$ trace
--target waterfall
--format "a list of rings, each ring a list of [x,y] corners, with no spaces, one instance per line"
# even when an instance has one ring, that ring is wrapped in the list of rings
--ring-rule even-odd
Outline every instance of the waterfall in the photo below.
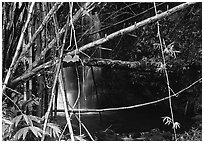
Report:
[[[80,88],[79,90],[78,88],[78,82],[76,68],[74,67],[65,67],[63,70],[64,75],[65,79],[65,87],[67,95],[68,100],[71,106],[73,106],[78,97],[78,94],[80,89],[80,97],[78,102],[80,102],[80,108],[86,108],[84,109],[91,108],[95,108],[100,105],[99,104],[99,96],[97,90],[101,87],[97,86],[100,81],[101,73],[101,68],[99,67],[95,67],[83,66],[85,67],[80,67],[78,70],[80,82]],[[95,14],[89,14],[89,16],[86,15],[82,17],[82,28],[80,32],[85,32],[89,27],[90,33],[101,30],[100,29],[100,20],[97,12],[93,13]],[[100,39],[100,35],[99,33],[95,33],[88,37],[82,37],[85,39],[81,41],[81,45],[84,45],[92,41],[94,41]],[[97,58],[95,57],[101,58],[101,50],[99,46],[94,49],[89,50],[89,56]],[[58,96],[58,109],[63,109],[62,101],[61,96]],[[83,54],[82,57],[80,58],[83,58]]]
[[[77,99],[79,90],[80,90],[81,93],[78,102],[80,102],[80,108],[88,109],[91,108],[95,108],[100,105],[98,105],[99,99],[97,91],[100,87],[97,87],[98,83],[100,82],[101,72],[101,68],[97,67],[92,67],[84,66],[86,67],[82,67],[77,71],[79,72],[80,84],[80,89],[78,89],[78,83],[77,79],[76,68],[74,67],[67,67],[63,69],[63,73],[65,78],[64,82],[68,101],[71,106],[73,106]],[[58,98],[58,109],[64,109],[63,103],[62,100],[61,95],[59,95]],[[77,108],[77,106],[74,107]],[[58,93],[61,94],[60,92]]]

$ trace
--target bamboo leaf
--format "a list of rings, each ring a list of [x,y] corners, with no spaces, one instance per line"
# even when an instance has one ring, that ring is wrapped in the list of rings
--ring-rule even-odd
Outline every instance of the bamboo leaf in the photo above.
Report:
[[[23,136],[23,140],[24,140],[28,132],[29,128],[30,127],[25,127],[17,131],[15,135],[14,134],[14,138],[18,140]]]
[[[37,139],[38,137],[38,132],[37,134],[38,130],[33,126],[34,127],[30,126],[30,129]]]
[[[60,136],[61,131],[59,126],[57,124],[51,123],[47,123],[47,128],[48,126],[47,131],[48,133],[49,131],[49,135],[55,138]]]
[[[22,115],[18,115],[20,116],[16,116],[12,121],[15,125],[15,127],[17,127],[19,122],[20,122],[20,121],[22,117]]]
[[[36,138],[41,137],[42,137],[42,131],[43,133],[42,129],[39,128],[34,126],[30,126],[30,129],[35,136]]]
[[[25,140],[25,138],[29,130],[29,127],[25,127],[24,131],[23,132],[23,140]]]
[[[44,120],[43,119],[39,117],[31,115],[28,115],[31,120],[37,122],[38,123],[42,123],[40,122]]]
[[[12,125],[13,123],[9,120],[3,118],[2,121],[7,124]]]
[[[24,114],[23,113],[24,120],[25,120],[27,125],[32,125],[33,126],[31,119],[28,117],[30,116],[28,116]]]

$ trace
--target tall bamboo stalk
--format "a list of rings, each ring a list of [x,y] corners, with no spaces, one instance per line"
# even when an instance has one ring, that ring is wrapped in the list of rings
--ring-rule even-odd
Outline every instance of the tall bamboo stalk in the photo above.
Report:
[[[18,60],[17,58],[17,60],[13,68],[14,68],[13,70],[15,71],[18,65],[18,64],[23,57],[29,49],[33,43],[35,39],[36,39],[38,35],[43,29],[46,24],[47,23],[48,23],[51,17],[63,4],[62,2],[56,2],[55,4],[43,20],[41,24],[35,32],[33,36],[32,37],[31,41],[29,41],[29,42],[25,47],[20,56]]]
[[[59,24],[57,19],[57,15],[56,12],[53,16],[53,20],[54,24],[55,34],[57,46],[57,50],[56,48],[52,50],[54,50],[54,56],[57,57],[57,55],[61,54],[59,53],[61,52],[58,53],[58,49],[60,49],[60,41],[59,28]],[[58,92],[58,86],[56,89],[55,98],[53,102],[53,107],[54,115],[54,119],[56,119],[57,113],[57,106]]]
[[[40,52],[44,49],[47,47],[47,37],[46,32],[47,34],[46,30],[47,32],[47,22],[45,25],[45,29],[44,27],[41,33],[41,45],[42,47]],[[46,102],[46,99],[48,99],[47,96],[48,98],[49,94],[46,94],[44,91],[44,95],[41,96],[41,103],[40,107],[41,106],[39,109],[41,110],[41,116],[45,114],[46,109],[45,105],[49,102]],[[44,20],[46,16],[49,9],[46,7],[46,2],[42,2],[44,3],[41,3],[42,12],[41,19]],[[40,54],[39,52],[38,58],[34,60],[38,60],[39,57],[40,59]],[[44,84],[45,85],[44,88],[46,90],[50,90],[46,88],[45,87],[47,86]],[[45,74],[44,77],[43,79],[45,79]],[[29,68],[32,68],[32,64],[31,67]]]
[[[35,2],[32,2],[30,6],[27,19],[25,24],[22,30],[21,36],[20,36],[16,50],[16,51],[12,60],[12,62],[10,66],[4,81],[2,89],[2,92],[4,92],[11,76],[12,75],[14,70],[13,71],[14,65],[15,65],[17,60],[20,53],[20,52],[22,45],[23,39],[27,28],[30,21],[32,12],[35,4]]]
[[[73,24],[77,23],[76,22],[87,9],[92,6],[92,3],[88,2],[86,2],[76,13],[73,17]],[[34,62],[33,63],[33,67],[28,70],[30,70],[38,65],[39,65],[39,64],[41,60],[45,55],[49,49],[51,49],[57,40],[56,39],[55,37],[48,45],[47,48],[42,51],[41,54],[40,58]],[[59,37],[61,37],[66,30],[67,24],[65,24],[59,32]],[[69,27],[71,26],[70,22],[69,25],[68,23]]]
[[[55,90],[57,81],[59,77],[59,75],[61,68],[63,54],[65,45],[65,41],[68,29],[68,25],[66,31],[65,29],[65,34],[64,36],[62,48],[61,47],[60,52],[59,59],[60,57],[58,64],[56,68],[56,72],[53,85],[51,93],[51,97],[49,103],[49,105],[47,111],[45,115],[46,115],[45,118],[46,116],[43,128],[43,135],[41,139],[42,142],[45,138],[45,132],[47,125],[48,120],[52,105],[53,101],[53,100],[55,97]],[[69,23],[69,16],[67,19],[67,23]]]

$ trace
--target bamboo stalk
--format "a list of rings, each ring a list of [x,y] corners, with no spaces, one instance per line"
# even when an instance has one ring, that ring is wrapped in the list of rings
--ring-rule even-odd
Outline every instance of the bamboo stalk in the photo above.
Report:
[[[170,98],[174,97],[178,97],[178,95],[190,88],[196,84],[202,81],[202,78],[201,78],[197,80],[185,88],[172,95],[169,98],[169,96],[156,100],[140,104],[138,104],[130,106],[119,107],[113,108],[96,109],[73,109],[72,109],[68,112],[72,112],[76,113],[80,111],[78,110],[80,110],[81,113],[90,112],[99,112],[114,111],[123,110],[137,108],[149,105],[156,104],[169,99]],[[64,110],[58,110],[58,112],[64,112]]]
[[[65,56],[68,55],[72,55],[77,54],[81,51],[88,50],[86,49],[92,48],[96,46],[98,46],[104,43],[109,41],[114,38],[128,33],[133,31],[141,27],[151,23],[155,22],[164,18],[173,14],[174,13],[184,9],[190,6],[191,5],[197,3],[195,2],[189,2],[185,3],[175,7],[155,16],[148,18],[140,22],[126,28],[120,30],[102,38],[93,42],[87,44],[81,47],[80,48],[67,53]]]
[[[64,40],[63,43],[60,53],[60,57],[59,62],[57,66],[56,73],[54,80],[54,81],[51,93],[51,98],[50,100],[48,109],[46,115],[48,116],[46,116],[43,128],[43,135],[41,139],[41,141],[43,141],[45,137],[45,132],[48,120],[52,105],[53,101],[53,100],[55,97],[55,89],[57,81],[58,80],[60,82],[58,79],[59,77],[62,61],[62,58],[64,50],[65,41],[67,33],[67,31],[68,27],[65,32]],[[67,18],[67,23],[69,22],[69,18]]]
[[[171,96],[170,88],[169,77],[168,73],[166,68],[164,68],[164,71],[166,79],[168,89],[169,103],[170,110],[171,114],[172,124],[174,124],[174,117],[172,105]],[[157,32],[159,40],[161,52],[163,61],[163,65],[166,66],[166,61],[163,48],[162,40],[160,32],[160,28],[158,20],[157,23]],[[174,133],[174,137],[177,142],[176,134],[176,130],[177,129],[173,128]],[[155,2],[154,1],[155,14],[157,14],[154,16],[158,16]]]
[[[54,26],[56,39],[57,43],[56,41],[57,44],[57,49],[53,49],[55,50],[54,51],[54,54],[57,58],[58,53],[57,55],[57,51],[58,48],[59,50],[60,46],[60,38],[58,30],[59,28],[59,24],[57,20],[57,16],[56,12],[53,16]],[[56,119],[57,115],[57,106],[58,92],[58,86],[55,90],[55,98],[53,102],[53,107],[54,113],[53,117],[54,115],[54,121]]]
[[[122,32],[123,34],[126,33],[131,32],[131,31],[136,29],[147,24],[151,23],[171,15],[172,14],[181,10],[188,7],[189,6],[195,3],[193,2],[189,2],[191,3],[185,3],[175,7],[167,11],[152,17],[135,24],[129,27],[116,32],[111,34],[110,35],[106,37],[90,43],[83,46],[76,51],[77,50],[75,50],[64,55],[64,56],[69,55],[75,54],[76,53],[74,52],[79,53],[79,51],[82,51],[92,47],[97,46],[101,44],[106,42],[115,36],[118,36],[118,34],[122,33],[119,31],[124,31]],[[17,78],[12,81],[12,84],[18,82],[22,80],[24,80],[30,76],[34,76],[33,75],[32,73],[31,75],[29,71],[28,73],[21,76]],[[48,46],[48,50],[56,41],[56,39],[52,39],[54,40],[50,42]],[[36,68],[37,68],[39,72],[40,68],[40,67],[43,68],[43,66],[39,66],[32,70],[32,71],[36,71]],[[132,68],[135,66],[136,69],[137,67],[136,65],[132,66],[134,64],[129,63],[131,65],[125,67],[129,67]],[[50,61],[49,64],[47,62],[47,67],[52,66]],[[45,51],[42,51],[41,54],[42,55],[46,53]],[[37,65],[39,61],[35,63],[32,65]],[[97,62],[100,63],[102,65],[103,62]],[[116,61],[116,63],[118,62],[120,61]],[[140,65],[139,62],[138,65]],[[96,65],[99,66],[99,65],[100,64]],[[92,65],[94,64],[89,64]],[[133,63],[135,64],[137,63]],[[73,19],[74,21],[74,18]],[[62,33],[62,30],[61,31]],[[108,64],[108,61],[107,62]],[[86,62],[85,63],[86,65]],[[30,75],[27,75],[28,74]]]
[[[60,92],[62,97],[65,111],[66,118],[68,126],[71,139],[71,141],[74,141],[74,137],[71,121],[70,116],[68,110],[69,112],[69,108],[68,104],[69,104],[67,100],[66,92],[64,88],[63,80],[62,75],[62,69],[60,73],[59,72],[59,77],[58,82],[59,80],[59,85],[61,92]]]
[[[28,99],[27,94],[27,81],[26,81],[23,83],[24,87],[24,91],[23,89],[24,94],[23,98],[24,100],[24,102]],[[24,67],[25,72],[27,69],[26,63],[26,59],[24,59],[23,61]],[[25,38],[23,41],[23,44],[25,44]],[[26,109],[24,112],[26,113]]]
[[[40,56],[39,59],[34,62],[32,68],[36,67],[40,62],[41,60],[45,55],[48,50],[52,48],[56,41],[56,38],[55,38],[48,44],[47,48],[42,51]],[[73,24],[75,24],[75,23],[80,17],[86,9],[87,9],[92,5],[90,4],[92,3],[88,2],[84,4],[76,13],[73,17]],[[59,34],[59,39],[65,31],[67,25],[66,23],[60,31]],[[69,28],[71,26],[70,22],[69,24]],[[30,69],[31,71],[31,68]]]
[[[59,60],[55,61],[49,61],[35,68],[31,71],[28,71],[28,70],[25,72],[24,73],[22,76],[18,77],[12,81],[11,80],[11,84],[15,84],[19,82],[30,78],[34,76],[43,69],[49,68],[49,67],[53,66],[59,62]]]
[[[105,59],[90,59],[86,60],[87,59],[83,60],[83,64],[89,66],[105,66],[113,68],[131,69],[141,69],[149,68],[151,65],[151,70],[153,69],[154,71],[157,67],[157,64],[151,63],[151,61],[141,62],[133,62],[117,60]],[[24,74],[18,77],[12,81],[11,80],[11,85],[26,80],[31,77],[34,76],[43,69],[44,69],[48,68],[54,65],[60,61],[58,60],[54,61],[49,61],[43,64],[38,66],[30,71],[30,70],[25,71]]]
[[[93,58],[95,59],[85,59],[83,60],[83,64],[86,66],[93,66],[104,67],[104,66],[109,68],[126,69],[132,69],[137,71],[141,71],[154,72],[157,70],[159,62],[152,62],[151,60],[143,61],[134,61],[134,62],[118,60],[106,59]],[[31,77],[38,73],[39,72],[43,69],[48,68],[59,62],[59,60],[55,60],[57,61],[50,61],[41,65],[38,66],[30,71],[28,70],[22,75],[18,77],[12,81],[11,80],[11,85],[14,84],[15,84],[24,80],[26,80]],[[71,64],[68,66],[72,66],[72,64]],[[169,68],[168,70],[170,71],[171,69]],[[66,62],[65,65],[66,67]],[[74,64],[73,65],[74,67]]]
[[[37,38],[37,36],[43,29],[47,22],[49,22],[50,19],[53,14],[61,7],[63,3],[61,2],[56,2],[55,4],[44,19],[43,21],[34,34],[29,42],[25,47],[20,56],[19,59],[17,59],[16,63],[15,63],[13,71],[15,71],[18,65],[18,64],[20,61],[24,56],[31,46],[36,38]]]
[[[28,61],[29,67],[28,68],[32,66],[32,58],[33,54],[32,51],[32,47],[29,51],[29,56]],[[31,97],[32,95],[32,79],[30,79],[28,83],[29,85],[28,90],[29,88],[28,96]],[[31,24],[28,28],[28,36],[29,42],[32,36],[32,31]]]
[[[48,32],[47,27],[47,23],[46,23],[40,35],[41,37],[40,41],[41,43],[41,49],[39,54],[38,52],[38,56],[39,57],[35,58],[36,59],[34,60],[39,59],[41,51],[47,47],[47,30]],[[49,88],[45,89],[49,91],[47,93],[49,94],[45,94],[45,92],[42,92],[41,95],[41,104],[39,108],[41,110],[41,114],[40,116],[44,115],[46,110],[46,96],[48,97],[47,99],[49,102],[50,92],[49,93],[50,89]],[[43,3],[41,3],[42,12],[41,15],[41,21],[44,20],[49,10],[48,6],[47,8],[47,3],[45,2]],[[45,73],[43,76],[42,74],[42,78],[43,78],[42,80],[41,78],[42,82],[46,81],[46,77]],[[32,68],[32,62],[31,65],[29,68]],[[44,73],[45,71],[46,70],[41,71]],[[39,83],[39,85],[43,86],[42,85],[42,84]],[[43,59],[43,63],[45,60],[46,59]],[[44,85],[46,86],[46,82],[45,83]],[[38,76],[37,78],[39,78]]]
[[[6,88],[5,88],[8,83],[10,78],[14,71],[13,69],[15,65],[17,60],[20,53],[22,43],[25,33],[25,32],[27,28],[31,18],[31,14],[33,10],[35,3],[36,2],[32,2],[30,6],[29,13],[28,11],[28,16],[25,24],[22,30],[21,36],[20,36],[16,50],[16,51],[12,60],[12,62],[6,75],[3,86],[2,91],[3,92],[4,92]]]

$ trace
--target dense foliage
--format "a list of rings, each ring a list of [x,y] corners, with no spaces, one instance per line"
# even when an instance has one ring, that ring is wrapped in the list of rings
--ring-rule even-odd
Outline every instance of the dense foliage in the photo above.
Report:
[[[82,13],[82,17],[73,22],[74,30],[67,28],[66,34],[62,33],[60,39],[58,33],[65,25],[70,17],[70,3],[63,3],[51,20],[44,25],[43,29],[31,45],[31,50],[27,51],[22,59],[15,68],[16,68],[8,82],[8,86],[2,98],[3,130],[3,140],[40,140],[43,134],[43,124],[48,116],[46,113],[50,99],[56,71],[54,64],[48,68],[44,67],[25,80],[12,84],[12,80],[27,74],[33,69],[47,62],[60,59],[60,48],[65,47],[63,52],[66,53],[122,29],[155,15],[155,9],[153,3],[113,3],[100,2],[92,5]],[[165,67],[169,76],[170,86],[173,94],[178,92],[202,77],[201,73],[202,59],[202,4],[198,3],[163,19],[159,20],[159,24],[164,50],[166,65],[164,66],[161,52],[157,28],[157,23],[151,23],[127,34],[115,38],[101,45],[102,49],[100,57],[109,59],[144,63],[149,62],[158,65],[156,70],[150,65],[149,69],[144,68],[129,70],[102,67],[102,76],[103,80],[99,86],[104,89],[103,97],[106,102],[102,107],[115,107],[131,105],[135,104],[133,95],[137,94],[141,96],[137,103],[141,103],[158,99],[168,96],[167,84],[164,72]],[[4,81],[8,72],[10,66],[14,57],[23,27],[29,14],[30,3],[20,3],[4,2],[2,5],[2,76]],[[201,87],[201,83],[199,83],[186,90],[173,99],[173,108],[176,113],[185,117],[194,123],[194,127],[184,134],[179,135],[179,140],[199,140],[201,137],[200,128],[202,105],[201,100],[202,96]],[[54,3],[36,3],[33,12],[29,26],[25,33],[20,52],[23,52],[26,44],[29,44],[31,38],[54,5]],[[72,63],[71,66],[81,64],[81,58],[88,58],[99,57],[99,53],[95,54],[96,50],[87,50],[82,52],[78,55],[68,57],[65,62]],[[61,131],[60,127],[52,122],[47,123],[46,138],[59,138]],[[182,3],[156,3],[158,14],[174,7]],[[145,140],[150,140],[149,136],[154,137],[159,134],[160,138],[161,131],[152,131],[147,134],[140,135]],[[73,15],[82,8],[84,3],[73,3]],[[49,48],[51,42],[55,37],[58,41]],[[168,104],[166,101],[162,106],[168,109]],[[42,57],[41,52],[47,48],[48,49]],[[121,135],[119,139],[128,138]],[[69,39],[73,33],[76,35]],[[129,135],[128,139],[133,139]],[[193,135],[188,137],[189,133]],[[170,134],[170,140],[173,139]],[[116,135],[112,131],[111,134]]]

